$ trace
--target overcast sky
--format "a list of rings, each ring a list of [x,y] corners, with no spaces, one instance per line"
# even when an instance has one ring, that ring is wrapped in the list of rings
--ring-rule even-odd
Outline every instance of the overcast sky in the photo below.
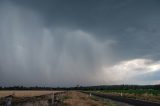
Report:
[[[80,85],[84,86],[89,85],[127,84],[160,84],[160,0],[0,0],[0,86],[12,86],[16,85],[31,86],[73,86]]]

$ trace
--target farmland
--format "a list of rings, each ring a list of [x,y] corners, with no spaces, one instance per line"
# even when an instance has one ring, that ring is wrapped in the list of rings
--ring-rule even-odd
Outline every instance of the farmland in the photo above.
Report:
[[[9,90],[3,90],[5,91],[0,91],[0,98],[5,97],[10,95],[14,95],[16,97],[30,97],[44,95],[57,92],[59,91],[40,91],[26,90],[21,91],[23,90],[11,90],[7,91]]]
[[[122,104],[125,104],[139,106],[139,104],[144,104],[140,106],[149,106],[152,104],[156,106],[160,104],[160,94],[159,85],[155,85],[151,86],[151,85],[144,86],[126,85],[118,85],[114,86],[96,86],[80,87],[80,86],[65,88],[51,88],[34,87],[30,88],[24,87],[15,87],[1,88],[0,93],[0,106],[5,103],[7,96],[11,96],[12,98],[12,103],[16,106],[26,106],[23,104],[33,104],[28,106],[30,106],[47,104],[46,106],[54,104],[61,104],[61,106],[74,106],[75,104],[79,104],[85,106],[93,106],[91,105],[100,106],[98,105],[105,106],[114,106],[111,104],[121,104],[120,106],[124,106]]]
[[[118,101],[113,99],[113,101],[111,100],[112,101],[108,100],[111,99],[106,97],[116,97],[116,98],[124,100],[123,102],[119,101],[122,103],[128,103],[126,102],[125,102],[125,98],[131,98],[135,100],[141,100],[140,102],[144,101],[143,100],[147,101],[160,103],[160,95],[158,90],[144,89],[129,89],[127,90],[87,90],[89,91],[83,90],[84,91],[76,90],[65,90],[61,91],[47,90],[6,90],[0,91],[0,106],[4,103],[5,103],[5,98],[10,95],[12,95],[12,103],[17,106],[25,106],[25,104],[30,104],[29,106],[39,105],[43,104],[42,105],[46,104],[46,106],[47,106],[53,103],[55,104],[56,103],[61,104],[61,106],[75,106],[75,104],[77,104],[85,106],[93,106],[91,105],[98,106],[113,106],[117,104],[118,102]],[[102,99],[99,99],[99,97],[101,98],[102,96]]]
[[[11,106],[9,105],[18,106],[37,106],[39,105],[48,106],[54,103],[54,98],[55,96],[56,100],[60,100],[61,99],[60,96],[65,92],[59,91],[53,91],[49,90],[44,91],[43,89],[43,91],[37,90],[8,90],[4,91],[0,91],[0,106],[5,106],[3,105]]]
[[[64,106],[76,106],[77,104],[83,106],[110,106],[111,103],[108,103],[108,104],[99,100],[92,96],[92,97],[84,93],[76,91],[69,91],[65,92],[59,91],[32,91],[34,90],[26,91],[20,91],[16,90],[18,91],[0,91],[1,98],[0,101],[0,106],[5,104],[5,100],[4,99],[6,96],[13,95],[12,100],[12,102],[13,106],[35,106],[39,105],[48,106],[52,105],[53,106],[57,105]],[[51,99],[53,99],[54,102],[53,103]],[[14,92],[14,96],[13,94]],[[53,96],[54,94],[54,98]]]

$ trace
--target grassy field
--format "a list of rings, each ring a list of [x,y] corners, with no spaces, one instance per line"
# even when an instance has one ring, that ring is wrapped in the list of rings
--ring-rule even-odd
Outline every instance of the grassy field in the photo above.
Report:
[[[26,90],[20,91],[17,90],[17,91],[12,90],[14,91],[0,91],[0,98],[11,95],[14,95],[16,97],[30,97],[43,95],[57,92],[59,91],[40,91],[28,90],[24,91]]]
[[[160,90],[146,89],[138,89],[136,90],[131,89],[127,90],[103,90],[100,92],[106,92],[104,93],[111,92],[120,93],[124,93],[137,94],[149,94],[157,96],[160,96]]]

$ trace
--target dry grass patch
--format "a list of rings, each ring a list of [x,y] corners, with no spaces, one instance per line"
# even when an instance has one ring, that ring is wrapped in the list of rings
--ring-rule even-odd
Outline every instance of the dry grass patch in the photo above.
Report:
[[[79,92],[71,91],[73,92],[70,92],[66,95],[70,98],[64,100],[64,104],[67,106],[107,106],[107,105],[102,103],[102,102],[94,100],[86,94]]]
[[[0,98],[11,95],[14,95],[16,97],[30,97],[44,95],[52,93],[58,92],[60,91],[38,91],[29,90],[25,91],[0,91]]]

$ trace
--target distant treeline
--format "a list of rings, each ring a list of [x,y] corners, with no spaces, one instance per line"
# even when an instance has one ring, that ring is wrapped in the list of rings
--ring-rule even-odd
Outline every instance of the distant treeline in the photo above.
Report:
[[[83,90],[125,90],[134,89],[132,90],[137,89],[147,89],[160,90],[160,85],[104,85],[100,86],[96,86],[84,87],[79,87]]]
[[[31,87],[17,86],[14,86],[10,87],[0,87],[0,90],[58,90],[62,89],[63,90],[65,88],[55,87],[57,88],[49,87],[37,87],[39,86]]]
[[[99,86],[88,86],[82,87],[84,86],[69,87],[37,87],[39,86],[33,87],[27,87],[21,86],[5,87],[0,87],[0,90],[122,90],[137,89],[147,89],[160,90],[160,85],[103,85]]]

